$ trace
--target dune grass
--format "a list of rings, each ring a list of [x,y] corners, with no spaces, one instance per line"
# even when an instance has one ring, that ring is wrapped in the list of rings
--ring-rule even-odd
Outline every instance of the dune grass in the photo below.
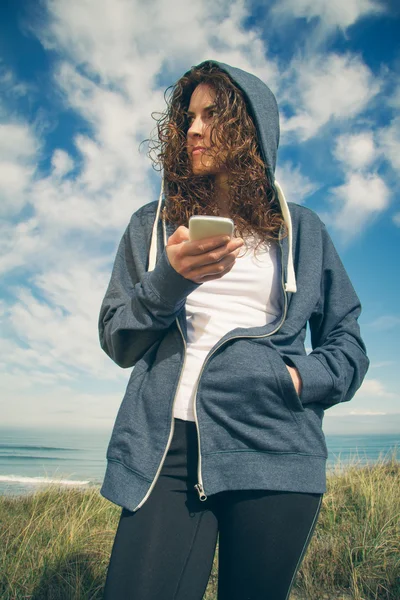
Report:
[[[100,496],[98,487],[65,489],[54,484],[27,496],[0,496],[0,599],[5,600],[101,600],[107,567],[121,509]],[[363,466],[356,456],[349,465],[338,465],[328,476],[328,486],[315,532],[296,579],[290,599],[325,600],[400,600],[400,463],[394,452],[373,465]],[[216,553],[204,600],[217,600],[218,560]]]

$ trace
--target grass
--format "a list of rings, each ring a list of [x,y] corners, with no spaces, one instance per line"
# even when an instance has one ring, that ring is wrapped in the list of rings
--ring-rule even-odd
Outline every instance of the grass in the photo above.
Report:
[[[400,600],[400,464],[394,452],[373,465],[363,466],[358,458],[353,458],[351,464],[343,466],[338,463],[334,471],[329,473],[327,488],[317,526],[307,552],[297,576],[290,600]],[[0,495],[0,599],[5,600],[101,600],[107,567],[121,509],[100,496],[98,487],[81,490],[76,488],[66,489],[54,484],[29,496],[9,497]],[[218,561],[216,553],[208,585],[203,600],[217,600]]]

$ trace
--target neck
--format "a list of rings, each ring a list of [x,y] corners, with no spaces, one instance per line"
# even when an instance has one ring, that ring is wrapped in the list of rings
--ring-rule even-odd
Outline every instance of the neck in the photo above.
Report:
[[[228,178],[226,173],[218,173],[215,177],[215,181],[216,185],[215,188],[215,192],[218,202],[219,212],[219,216],[226,217],[230,217],[229,204],[229,189]]]

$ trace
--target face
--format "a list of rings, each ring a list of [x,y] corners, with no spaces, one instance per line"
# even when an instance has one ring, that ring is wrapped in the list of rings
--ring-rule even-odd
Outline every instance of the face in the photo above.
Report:
[[[189,159],[194,174],[216,174],[222,171],[223,167],[218,168],[214,164],[214,159],[210,152],[211,145],[210,134],[210,128],[216,111],[212,107],[215,100],[215,92],[207,83],[202,83],[197,86],[192,94],[188,110],[188,116],[189,128],[187,134],[187,148]],[[202,149],[193,151],[194,147],[201,147]],[[214,154],[217,148],[214,144],[213,149]]]

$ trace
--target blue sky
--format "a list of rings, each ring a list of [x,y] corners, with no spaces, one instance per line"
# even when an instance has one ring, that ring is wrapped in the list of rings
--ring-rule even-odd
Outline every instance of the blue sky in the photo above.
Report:
[[[277,97],[281,116],[281,140],[276,174],[289,201],[301,203],[315,210],[325,222],[364,306],[360,322],[372,365],[364,383],[352,401],[327,410],[324,425],[326,433],[400,433],[400,312],[399,305],[400,159],[399,8],[395,2],[372,0],[287,0],[275,2],[156,0],[150,3],[134,0],[9,0],[0,4],[0,316],[1,320],[0,419],[4,425],[111,429],[131,371],[118,368],[100,349],[97,330],[98,311],[108,283],[117,246],[132,213],[142,205],[158,198],[160,179],[139,143],[155,131],[151,112],[165,110],[164,91],[191,66],[207,59],[216,59],[252,72],[267,82]]]

